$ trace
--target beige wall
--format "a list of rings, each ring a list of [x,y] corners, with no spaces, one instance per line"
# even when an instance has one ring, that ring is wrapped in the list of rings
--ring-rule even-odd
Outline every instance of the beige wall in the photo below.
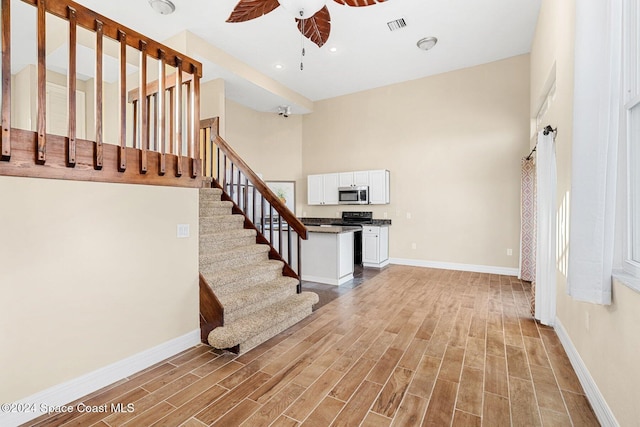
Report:
[[[566,294],[566,255],[571,246],[561,243],[566,240],[561,238],[557,272],[558,285],[557,292],[557,315],[620,425],[627,426],[638,426],[640,418],[640,371],[636,360],[640,351],[640,335],[637,330],[640,320],[640,295],[618,282],[613,284],[613,302],[609,307],[575,301]],[[571,184],[571,162],[573,91],[573,41],[575,26],[575,0],[563,1],[543,0],[531,54],[531,117],[535,116],[540,103],[535,103],[544,93],[544,86],[555,62],[556,96],[545,122],[558,127],[557,145],[558,201],[560,225],[559,230],[561,236],[566,236],[570,225],[562,210],[570,198]]]
[[[299,115],[293,115],[287,118],[282,117],[274,113],[257,112],[227,99],[226,104],[226,140],[232,147],[248,164],[255,172],[262,175],[263,180],[290,180],[297,181],[296,194],[297,215],[299,215],[302,204],[306,202],[306,184],[302,189],[300,183],[302,179],[302,130],[303,118]]]
[[[396,258],[513,268],[518,267],[520,158],[528,153],[529,135],[529,56],[524,55],[492,63],[314,103],[315,111],[303,118],[303,174],[389,168],[391,175],[391,204],[370,207],[377,219],[386,216],[394,221],[390,231],[390,257]],[[304,206],[305,216],[335,216],[345,209],[359,209],[331,206]],[[513,256],[507,256],[507,249],[513,249]],[[305,179],[300,187],[307,189]]]
[[[0,311],[0,366],[0,402],[11,402],[88,373],[198,329],[198,190],[189,189],[4,177],[0,177],[0,193],[3,197],[3,205],[12,209],[0,209],[1,238]],[[177,223],[190,224],[191,238],[176,239]]]

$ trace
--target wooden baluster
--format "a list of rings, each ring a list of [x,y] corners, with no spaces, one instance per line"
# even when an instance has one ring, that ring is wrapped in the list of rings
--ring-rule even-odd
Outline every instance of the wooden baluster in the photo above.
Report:
[[[287,243],[288,241],[287,247],[288,251],[287,256],[287,262],[289,265],[293,265],[292,262],[292,244],[291,231],[291,227],[287,222]]]
[[[103,23],[96,19],[96,54],[95,87],[95,123],[96,135],[94,155],[94,169],[99,170],[103,168],[103,133],[102,129],[103,117],[103,62]]]
[[[138,127],[138,100],[134,100],[133,103],[133,148],[137,149],[139,148]]]
[[[36,164],[44,164],[46,160],[46,5],[45,0],[37,0],[37,56],[38,64],[37,81],[38,87],[37,91],[38,97],[37,130],[37,143]]]
[[[191,97],[192,107],[191,106],[192,114],[191,131],[194,135],[199,126],[200,118],[200,80],[198,68],[192,65],[192,74],[193,74],[191,87],[192,93]],[[194,137],[193,142],[194,146],[192,164],[192,178],[198,177],[199,172],[200,144],[196,142]]]
[[[225,191],[229,190],[227,188],[227,157],[225,153],[224,157],[223,166],[223,175],[222,179],[223,185],[223,190]]]
[[[147,137],[147,142],[145,148],[147,151],[151,151],[153,149],[152,145],[151,136],[151,121],[152,113],[151,102],[153,95],[148,94],[146,100],[146,105],[147,117],[146,124],[148,139]]]
[[[191,83],[187,82],[182,85],[185,87],[185,123],[186,127],[185,131],[186,141],[186,154],[189,159],[193,158],[193,142],[194,136],[191,131],[192,117],[192,98]],[[192,165],[190,163],[189,168],[191,169]]]
[[[11,19],[10,8],[11,0],[1,0],[2,16],[2,93],[1,122],[2,130],[0,142],[1,149],[0,160],[9,160],[11,156]]]
[[[237,179],[238,177],[237,184],[237,205],[240,206],[243,212],[245,211],[245,207],[241,207],[241,201],[242,193],[241,188],[242,183],[241,176],[242,176],[240,168],[236,168],[238,169],[237,174]]]
[[[302,279],[301,262],[301,245],[301,240],[302,240],[300,235],[298,235],[298,240],[297,238],[298,243],[297,245],[298,249],[297,254],[297,264],[298,268],[296,273],[300,278],[300,280],[297,286],[297,292],[298,294],[302,292],[301,277]]]
[[[168,131],[169,139],[169,154],[176,154],[175,147],[175,126],[174,121],[175,123],[175,117],[174,113],[175,109],[175,99],[174,88],[169,88],[169,127]]]
[[[271,245],[273,246],[273,207],[270,202],[269,205],[269,219],[270,225],[269,232],[270,238],[269,240]]]
[[[266,212],[265,207],[266,209],[264,194],[263,196],[261,192],[261,217],[260,221],[261,225],[260,231],[264,236],[266,223],[265,222]]]
[[[248,195],[249,189],[249,182],[247,177],[245,177],[244,196],[244,208],[243,210],[247,216],[249,215],[248,208],[248,201],[249,193]]]
[[[177,149],[177,161],[176,176],[180,177],[183,173],[182,167],[183,145],[182,111],[183,104],[182,95],[182,59],[176,56],[176,66],[175,93],[175,130]]]
[[[156,109],[155,107],[157,129],[156,132],[156,138],[159,144],[160,158],[160,163],[159,174],[164,175],[166,171],[166,144],[165,121],[166,104],[165,106],[166,90],[165,53],[163,50],[159,50],[158,73],[159,77],[158,84],[158,90],[156,100]]]
[[[120,96],[119,115],[120,130],[119,137],[118,164],[119,171],[122,172],[126,170],[126,133],[127,97],[127,89],[126,85],[127,75],[126,49],[127,45],[126,40],[126,33],[122,31],[118,31],[118,37],[120,45],[120,49],[119,92]],[[134,136],[135,134],[135,117],[134,119]]]
[[[217,151],[216,160],[216,178],[219,183],[220,181],[220,153],[221,151],[219,147],[217,145],[216,148],[216,153]]]
[[[153,113],[150,113],[151,117],[153,117],[153,147],[151,147],[151,151],[160,152],[160,148],[158,138],[158,94],[157,92],[149,96],[149,104],[153,103]],[[151,123],[151,120],[148,121]]]
[[[278,252],[282,257],[282,218],[279,214],[278,219]]]
[[[255,222],[257,218],[256,208],[257,200],[257,192],[255,186],[252,186],[253,204],[253,215],[252,222],[256,223]]]
[[[67,166],[71,167],[75,167],[76,163],[76,102],[77,74],[76,70],[77,66],[77,14],[74,8],[68,6],[69,32],[69,53],[68,76],[68,112],[69,110],[68,125],[67,152]]]
[[[140,115],[140,138],[139,149],[141,150],[140,155],[140,173],[145,174],[148,169],[147,149],[149,141],[148,126],[148,115],[147,92],[147,42],[140,40],[139,89],[139,98],[138,96]]]
[[[235,192],[233,190],[233,178],[235,174],[233,173],[234,169],[233,162],[231,162],[231,171],[230,176],[231,174],[231,180],[229,183],[229,198],[230,196],[232,201]]]

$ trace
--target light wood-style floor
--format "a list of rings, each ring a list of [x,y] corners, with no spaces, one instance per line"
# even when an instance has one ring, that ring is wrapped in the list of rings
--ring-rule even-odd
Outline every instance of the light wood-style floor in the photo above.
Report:
[[[359,286],[317,310],[310,317],[269,341],[242,356],[213,351],[202,345],[194,348],[81,400],[89,405],[134,403],[135,413],[72,414],[37,420],[42,426],[121,426],[237,426],[480,426],[599,426],[554,330],[536,324],[530,317],[527,299],[528,285],[512,277],[398,266],[391,266]]]

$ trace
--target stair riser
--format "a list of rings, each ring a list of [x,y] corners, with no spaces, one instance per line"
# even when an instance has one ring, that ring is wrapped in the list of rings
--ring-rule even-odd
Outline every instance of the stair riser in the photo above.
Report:
[[[273,326],[270,328],[244,342],[239,344],[239,354],[243,354],[271,338],[302,320],[312,314],[312,306],[308,306],[307,308],[300,309],[285,321]]]
[[[252,304],[248,304],[236,310],[229,310],[225,308],[224,318],[226,322],[233,322],[244,316],[251,315],[274,303],[284,299],[292,295],[296,294],[296,286],[287,286],[277,291],[273,291],[268,293],[263,293],[259,302]]]
[[[211,263],[201,260],[200,263],[201,269],[205,270],[210,270],[218,268],[221,269],[233,268],[237,268],[256,263],[264,261],[268,259],[267,253],[256,253],[252,254],[249,254],[242,257],[220,260]],[[204,266],[211,266],[208,268],[204,268]]]
[[[238,220],[235,216],[221,216],[223,217],[215,218],[210,217],[208,218],[200,218],[200,226],[199,228],[200,234],[212,234],[218,232],[225,232],[230,230],[234,230],[243,229],[243,219],[241,216]]]
[[[200,203],[206,202],[209,201],[220,201],[221,199],[221,194],[222,194],[220,190],[215,191],[213,190],[200,190],[199,197]]]
[[[244,237],[230,239],[220,240],[214,240],[210,238],[206,239],[201,239],[200,244],[200,253],[204,254],[212,252],[216,252],[225,249],[230,249],[241,246],[245,246],[255,244],[256,240],[255,236],[248,236]]]
[[[231,207],[206,207],[200,206],[200,212],[199,214],[201,218],[208,217],[212,217],[226,215],[231,215],[232,211]]]

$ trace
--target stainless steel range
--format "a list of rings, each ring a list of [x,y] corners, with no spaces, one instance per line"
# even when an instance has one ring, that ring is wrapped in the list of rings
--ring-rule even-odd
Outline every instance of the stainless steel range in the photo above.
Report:
[[[358,226],[362,229],[363,225],[371,224],[373,219],[373,215],[371,211],[343,211],[341,221],[332,223],[332,225],[353,226]],[[362,265],[362,230],[354,231],[354,265]]]

